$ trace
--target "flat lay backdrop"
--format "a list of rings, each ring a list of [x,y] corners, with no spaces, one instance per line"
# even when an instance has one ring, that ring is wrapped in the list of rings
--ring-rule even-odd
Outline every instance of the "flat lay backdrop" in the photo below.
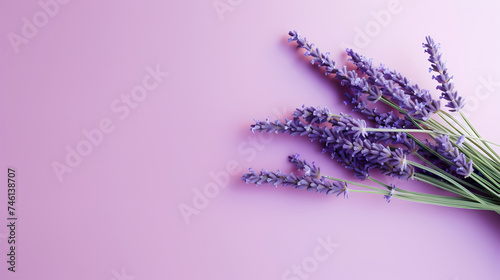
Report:
[[[445,208],[395,200],[388,204],[381,196],[352,193],[348,199],[281,187],[247,185],[239,179],[247,168],[292,171],[286,157],[295,153],[322,166],[323,173],[349,178],[350,174],[304,139],[282,135],[253,135],[248,128],[253,121],[288,117],[297,106],[326,106],[336,113],[349,111],[343,104],[343,92],[311,66],[287,39],[288,30],[296,29],[342,65],[346,63],[345,48],[350,46],[390,68],[397,69],[437,95],[421,44],[428,34],[439,42],[460,94],[468,100],[467,114],[485,138],[500,141],[498,129],[500,78],[500,19],[498,15],[500,5],[494,1],[315,1],[209,0],[197,1],[97,1],[59,0],[21,1],[3,0],[0,4],[0,152],[0,252],[0,279],[102,280],[213,279],[429,279],[443,280],[500,279],[500,218],[497,214]],[[10,251],[7,205],[7,168],[16,169],[16,272],[8,271],[7,255]],[[397,183],[399,187],[433,192],[432,188],[409,181]]]

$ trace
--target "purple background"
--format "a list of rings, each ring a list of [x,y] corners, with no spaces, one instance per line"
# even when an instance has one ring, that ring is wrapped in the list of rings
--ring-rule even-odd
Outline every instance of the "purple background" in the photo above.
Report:
[[[285,117],[302,104],[328,107],[334,112],[347,112],[341,92],[319,73],[286,41],[288,29],[296,29],[342,64],[346,61],[342,51],[349,45],[414,79],[424,88],[435,89],[421,45],[427,34],[438,40],[461,95],[469,101],[467,112],[485,138],[500,141],[496,120],[500,88],[498,14],[500,6],[492,1],[393,1],[247,1],[243,0],[165,1],[44,1],[46,10],[36,1],[3,1],[0,5],[0,74],[1,164],[4,183],[10,166],[17,171],[17,273],[7,271],[6,185],[0,192],[0,279],[102,280],[209,279],[432,279],[444,280],[499,279],[500,220],[497,214],[454,209],[394,200],[388,205],[381,196],[352,193],[349,200],[281,187],[246,185],[238,179],[248,167],[290,170],[285,157],[297,152],[322,166],[324,173],[347,178],[351,175],[303,139],[284,136],[254,135],[248,129],[254,119]],[[67,154],[78,148],[87,155],[73,161],[58,178],[53,165],[66,165]],[[433,189],[410,181],[399,183],[400,187],[428,191]],[[148,67],[170,75],[152,78]],[[94,144],[90,145],[83,131],[94,134]],[[140,93],[144,81],[150,90]],[[326,242],[335,243],[327,248],[320,246]],[[293,267],[303,273],[292,275]],[[190,212],[183,216],[180,209]]]

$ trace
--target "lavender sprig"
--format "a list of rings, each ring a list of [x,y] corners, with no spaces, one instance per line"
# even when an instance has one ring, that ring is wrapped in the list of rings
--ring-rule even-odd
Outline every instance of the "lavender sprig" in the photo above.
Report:
[[[347,184],[344,182],[330,182],[324,177],[319,177],[319,169],[314,166],[314,164],[310,165],[305,161],[300,160],[298,154],[289,157],[289,161],[299,168],[299,170],[306,170],[305,176],[298,177],[292,173],[288,174],[284,173],[279,170],[276,172],[269,171],[263,169],[259,174],[250,168],[248,173],[244,173],[241,179],[247,183],[259,185],[263,183],[267,183],[275,185],[292,186],[298,189],[306,189],[309,191],[316,191],[317,193],[334,194],[338,196],[343,193],[346,198],[348,198],[348,193]]]
[[[431,68],[429,68],[429,72],[433,71],[438,74],[431,77],[441,84],[435,88],[439,89],[442,93],[440,97],[450,102],[445,106],[450,108],[450,111],[457,112],[461,110],[465,105],[465,100],[460,96],[458,96],[458,93],[455,89],[453,81],[453,76],[450,76],[446,67],[446,63],[442,59],[442,55],[439,50],[439,44],[436,44],[434,40],[430,36],[426,36],[426,41],[423,45],[425,52],[429,54],[429,58],[428,61],[431,62]]]

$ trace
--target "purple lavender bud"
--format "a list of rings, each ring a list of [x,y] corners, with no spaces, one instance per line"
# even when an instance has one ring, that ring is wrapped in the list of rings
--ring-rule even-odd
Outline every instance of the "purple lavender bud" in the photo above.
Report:
[[[320,170],[314,163],[314,161],[312,164],[308,164],[305,160],[300,160],[299,158],[299,154],[295,154],[288,157],[289,161],[293,164],[299,169],[297,170],[305,170],[305,175],[308,176],[315,178],[319,178],[320,174]]]
[[[383,93],[381,89],[380,91],[380,88],[376,86],[372,86],[371,88],[370,86],[370,90],[367,97],[367,100],[371,101],[374,103],[378,101],[382,96]]]
[[[387,201],[387,203],[391,203],[390,202],[395,192],[395,190],[396,186],[392,184],[391,183],[391,188],[390,193],[389,195],[385,195],[384,197]]]
[[[248,173],[244,173],[241,179],[247,183],[257,184],[258,181],[259,183],[260,178],[258,174],[251,168],[249,168],[249,172]]]
[[[368,140],[364,140],[362,147],[360,144],[357,149],[361,149],[361,154],[365,157],[367,161],[387,175],[401,179],[408,179],[413,178],[414,172],[413,166],[407,164],[405,152],[401,148],[397,148],[393,151],[388,147],[379,143],[373,143]]]
[[[448,70],[445,63],[442,59],[442,55],[439,50],[439,44],[436,44],[434,40],[430,36],[426,36],[426,41],[423,45],[425,52],[429,54],[429,59],[427,60],[431,63],[431,67],[429,70],[438,73],[431,78],[435,79],[439,84],[436,88],[442,92],[441,97],[446,100],[449,101],[446,107],[449,107],[451,112],[456,112],[461,110],[465,105],[465,101],[462,97],[458,96],[458,92],[454,89],[453,77],[449,75]]]
[[[402,142],[401,143],[406,146],[407,150],[411,153],[416,154],[420,149],[420,148],[416,142],[412,139],[406,139]],[[404,134],[405,136],[407,135],[405,134]]]
[[[460,147],[461,147],[465,140],[465,135],[460,136],[457,140],[456,145]]]
[[[400,170],[401,171],[405,170],[409,167],[408,166],[406,158],[406,154],[403,151],[402,149],[398,148],[392,152],[392,158],[390,162],[394,167],[395,168]]]
[[[367,115],[367,119],[371,120],[375,120],[376,122],[380,124],[380,121],[384,121],[384,117],[378,112],[377,112],[376,108],[372,109],[368,107],[366,103],[363,99],[362,96],[362,92],[359,90],[352,89],[352,94],[347,92],[345,94],[346,98],[350,101],[345,101],[344,104],[346,105],[350,103],[354,106],[353,107],[352,111],[355,112],[360,112],[363,114]]]
[[[359,120],[355,119],[348,115],[344,114],[341,113],[341,117],[337,123],[337,125],[334,129],[338,131],[346,131],[347,136],[348,135],[353,134],[354,138],[357,138],[361,136],[361,137],[366,138],[368,134],[366,130],[366,122],[363,120]]]
[[[389,147],[381,144],[375,143],[370,143],[367,139],[359,145],[359,141],[356,142],[358,147],[353,150],[360,150],[362,155],[366,157],[368,161],[373,162],[380,165],[383,165],[391,160],[393,156],[392,152]]]
[[[288,40],[288,42],[290,42],[298,40],[299,36],[300,36],[298,32],[299,31],[289,31],[289,33],[288,33],[290,37]]]
[[[436,151],[441,155],[453,163],[453,164],[450,168],[451,172],[456,172],[456,174],[461,175],[467,177],[471,175],[473,171],[473,163],[471,159],[468,163],[464,154],[460,152],[458,148],[453,146],[449,139],[448,135],[440,135],[435,138],[437,146],[429,145]]]
[[[298,118],[303,118],[306,122],[310,124],[315,123],[319,124],[332,121],[333,117],[329,109],[325,107],[324,109],[320,109],[319,107],[313,108],[315,107],[306,107],[304,104],[301,109],[297,108],[294,113],[294,116]]]
[[[392,128],[409,128],[407,127],[413,128],[413,123],[405,121],[394,114],[394,112],[390,111],[391,112],[381,114],[377,117],[375,119],[379,126],[377,127]]]

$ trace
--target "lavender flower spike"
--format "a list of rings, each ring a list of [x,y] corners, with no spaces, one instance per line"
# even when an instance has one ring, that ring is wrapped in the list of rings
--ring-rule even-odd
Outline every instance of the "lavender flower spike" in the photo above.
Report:
[[[322,54],[318,48],[314,48],[314,44],[308,43],[306,38],[301,37],[297,31],[289,31],[290,39],[289,37],[288,42],[296,41],[299,48],[304,48],[306,51],[305,56],[313,56],[312,64],[318,63],[318,67],[325,67],[326,72],[325,75],[338,72],[335,62],[329,58],[329,53]]]
[[[344,182],[338,182],[336,181],[332,183],[328,181],[322,176],[320,177],[319,169],[314,164],[310,165],[304,160],[300,160],[298,154],[289,156],[289,161],[293,164],[300,170],[306,170],[305,175],[301,177],[297,177],[293,173],[287,174],[283,173],[280,171],[274,172],[263,170],[259,173],[255,172],[250,168],[248,173],[244,173],[241,179],[247,183],[259,185],[263,183],[269,183],[276,186],[280,184],[284,186],[292,186],[299,189],[306,189],[310,191],[315,191],[319,193],[333,194],[337,194],[337,196],[344,192],[344,198],[348,198],[348,193],[347,184]]]
[[[274,172],[263,170],[259,173],[258,173],[249,168],[249,172],[242,175],[242,180],[248,183],[259,185],[266,183],[274,184],[276,187],[279,183],[284,186],[292,186],[298,189],[306,189],[310,191],[315,191],[319,193],[332,194],[337,194],[337,196],[343,193],[346,198],[348,198],[347,185],[343,182],[336,182],[332,183],[328,181],[323,177],[319,179],[314,177],[306,176],[299,178],[292,173],[288,174],[283,173],[280,171]]]
[[[439,44],[436,44],[434,40],[430,36],[426,36],[426,41],[423,45],[425,52],[429,54],[429,58],[428,61],[431,62],[431,67],[428,71],[435,71],[438,75],[431,77],[441,84],[436,88],[442,91],[441,98],[442,98],[450,102],[445,107],[449,107],[451,112],[456,112],[461,110],[465,105],[465,101],[462,97],[458,96],[458,94],[454,87],[453,77],[449,75],[448,70],[445,63],[442,59],[442,55],[439,50]]]

